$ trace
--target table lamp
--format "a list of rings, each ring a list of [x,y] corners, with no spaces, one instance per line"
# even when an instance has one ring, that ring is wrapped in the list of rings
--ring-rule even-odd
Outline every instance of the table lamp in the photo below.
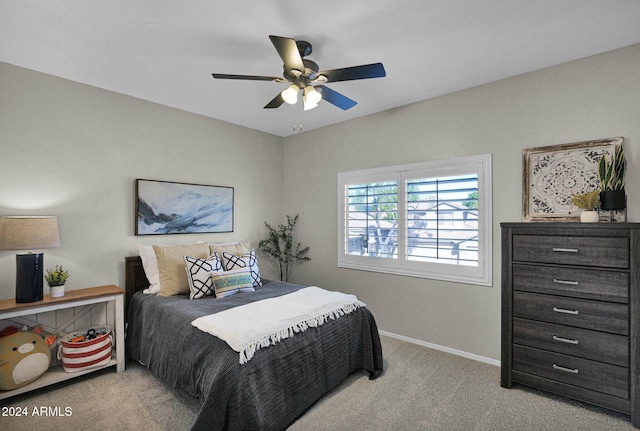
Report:
[[[60,242],[57,218],[53,216],[2,216],[0,220],[0,250],[30,250],[26,253],[20,253],[16,255],[16,303],[22,303],[35,302],[43,299],[43,261],[44,253],[40,251],[32,251],[37,249],[59,247]]]

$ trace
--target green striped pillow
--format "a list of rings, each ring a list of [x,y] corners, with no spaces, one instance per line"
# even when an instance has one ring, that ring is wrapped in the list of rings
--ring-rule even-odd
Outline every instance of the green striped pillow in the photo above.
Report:
[[[232,295],[239,292],[248,292],[255,291],[253,284],[253,280],[249,268],[243,269],[225,271],[217,271],[211,272],[212,279],[214,284],[215,294],[217,298],[221,298]]]

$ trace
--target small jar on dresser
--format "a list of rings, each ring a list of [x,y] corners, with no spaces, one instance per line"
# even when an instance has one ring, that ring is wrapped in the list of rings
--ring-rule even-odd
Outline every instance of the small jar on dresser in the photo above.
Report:
[[[502,223],[502,326],[501,387],[511,388],[513,383],[519,383],[594,404],[630,415],[633,426],[640,429],[640,223],[615,223],[592,225],[541,222],[537,223]]]

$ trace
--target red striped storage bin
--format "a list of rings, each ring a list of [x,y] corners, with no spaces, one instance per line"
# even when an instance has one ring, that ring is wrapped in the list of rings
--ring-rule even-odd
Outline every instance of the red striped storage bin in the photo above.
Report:
[[[58,359],[62,360],[63,365],[65,372],[77,372],[106,365],[111,361],[112,345],[113,343],[111,329],[108,327],[96,327],[83,331],[78,331],[67,335],[61,339],[61,344],[58,351]],[[94,338],[88,339],[87,335],[93,330],[97,334]],[[78,341],[79,337],[83,341]]]

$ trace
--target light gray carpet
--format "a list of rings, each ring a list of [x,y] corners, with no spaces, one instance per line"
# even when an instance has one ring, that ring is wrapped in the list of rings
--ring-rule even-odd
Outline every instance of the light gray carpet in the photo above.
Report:
[[[431,431],[478,430],[496,431],[503,430],[587,430],[610,431],[633,430],[628,416],[519,386],[509,390],[499,387],[500,371],[497,367],[382,336],[386,372],[375,381],[370,381],[365,374],[357,373],[321,400],[289,428],[290,431],[365,430],[427,430]],[[2,406],[27,407],[30,417],[0,417],[0,429],[8,431],[49,431],[53,429],[87,431],[165,431],[188,430],[199,410],[199,402],[186,395],[174,391],[162,384],[138,364],[129,364],[126,373],[117,374],[111,369],[29,394],[3,400]],[[71,407],[71,417],[39,417],[30,415],[35,407]]]

